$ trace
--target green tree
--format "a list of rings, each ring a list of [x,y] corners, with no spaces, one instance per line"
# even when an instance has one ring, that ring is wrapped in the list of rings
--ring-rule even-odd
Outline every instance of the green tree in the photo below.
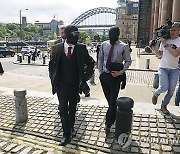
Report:
[[[104,35],[101,36],[101,41],[105,41],[108,40],[108,36]]]
[[[5,27],[10,30],[13,31],[19,28],[19,26],[17,26],[17,25],[13,23],[10,23],[5,26]]]
[[[0,25],[0,38],[3,39],[5,38],[7,32],[5,26],[4,27],[1,23]]]
[[[99,34],[95,33],[94,32],[93,39],[94,41],[99,42],[100,40],[100,38]]]
[[[89,46],[91,45],[91,39],[89,35],[86,39],[86,45]]]
[[[53,38],[53,40],[57,40],[57,35],[54,31],[53,36],[52,40]]]
[[[88,38],[88,34],[84,31],[80,31],[79,37],[79,41],[85,43],[86,39]]]

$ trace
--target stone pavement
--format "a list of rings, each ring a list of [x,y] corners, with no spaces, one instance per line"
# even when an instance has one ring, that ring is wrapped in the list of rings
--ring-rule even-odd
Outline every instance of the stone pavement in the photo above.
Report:
[[[57,112],[57,97],[51,94],[51,88],[49,79],[46,73],[42,76],[39,74],[36,76],[31,73],[31,70],[19,70],[23,72],[9,72],[0,77],[0,141],[0,153],[18,153],[23,154],[30,153],[37,154],[52,153],[56,154],[63,153],[119,153],[117,154],[126,153],[160,153],[180,153],[180,112],[179,107],[173,106],[173,99],[169,106],[170,115],[163,115],[159,109],[160,104],[155,106],[151,104],[153,72],[144,70],[145,69],[146,59],[151,59],[152,64],[150,64],[151,70],[157,70],[158,59],[151,55],[140,55],[140,58],[136,56],[133,56],[133,63],[130,70],[127,72],[128,76],[128,83],[125,90],[121,91],[119,96],[127,96],[132,98],[135,102],[133,110],[132,135],[131,133],[132,141],[130,146],[126,148],[121,147],[114,138],[115,125],[112,127],[110,136],[106,139],[104,129],[104,120],[107,109],[107,103],[104,98],[100,84],[98,80],[98,73],[96,73],[96,77],[95,79],[96,85],[90,86],[91,90],[91,98],[85,98],[81,94],[81,101],[78,105],[76,117],[75,129],[77,130],[77,136],[65,147],[59,146],[59,142],[62,137],[62,126]],[[23,88],[27,89],[28,115],[29,118],[26,124],[15,124],[15,113],[13,95],[13,90],[16,88]],[[47,70],[47,67],[41,66],[38,71],[43,69]],[[132,54],[136,54],[135,48]],[[30,74],[26,74],[28,71]]]

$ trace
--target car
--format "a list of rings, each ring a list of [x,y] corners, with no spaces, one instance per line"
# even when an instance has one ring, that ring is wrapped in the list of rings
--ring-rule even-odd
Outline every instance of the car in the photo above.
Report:
[[[14,57],[15,53],[14,51],[9,48],[5,46],[0,46],[0,57],[4,57],[9,56]]]
[[[21,50],[21,53],[24,54],[29,54],[34,52],[35,50],[36,49],[32,46],[23,46]]]
[[[21,50],[21,53],[25,55],[28,54],[32,54],[34,51],[35,53],[36,47],[32,46],[23,46]],[[37,49],[37,53],[38,52],[41,50]]]

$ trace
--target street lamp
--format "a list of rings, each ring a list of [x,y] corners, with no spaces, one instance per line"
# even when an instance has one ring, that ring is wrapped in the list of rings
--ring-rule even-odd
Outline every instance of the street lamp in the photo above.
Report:
[[[22,18],[21,14],[22,10],[20,10],[20,39],[22,43]],[[29,10],[27,9],[22,9],[25,10]]]
[[[57,18],[57,23],[56,30],[56,34],[59,35],[59,31],[58,24],[58,15],[54,15],[54,20],[56,16]]]

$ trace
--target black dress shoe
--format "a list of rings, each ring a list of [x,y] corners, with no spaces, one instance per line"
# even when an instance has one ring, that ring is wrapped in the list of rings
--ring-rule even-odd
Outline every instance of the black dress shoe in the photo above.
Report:
[[[73,127],[71,130],[71,137],[75,137],[76,136],[76,132]]]
[[[61,146],[64,146],[71,142],[71,138],[69,137],[63,137],[60,143]]]
[[[89,93],[84,96],[86,97],[90,97],[90,93]]]

